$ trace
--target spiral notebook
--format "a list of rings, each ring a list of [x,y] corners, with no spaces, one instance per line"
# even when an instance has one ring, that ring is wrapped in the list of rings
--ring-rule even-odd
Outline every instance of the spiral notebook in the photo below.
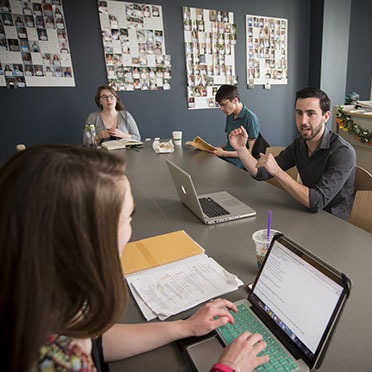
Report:
[[[244,283],[237,276],[228,272],[212,258],[207,256],[204,249],[184,231],[177,231],[129,243],[125,246],[121,259],[123,272],[131,292],[146,320],[151,320],[157,318],[164,320],[173,315],[179,313],[210,299],[235,290]]]
[[[121,259],[122,269],[125,276],[135,273],[147,270],[201,254],[204,254],[205,250],[198,244],[184,231],[180,229],[180,231],[173,232],[152,237],[128,243],[125,247]]]

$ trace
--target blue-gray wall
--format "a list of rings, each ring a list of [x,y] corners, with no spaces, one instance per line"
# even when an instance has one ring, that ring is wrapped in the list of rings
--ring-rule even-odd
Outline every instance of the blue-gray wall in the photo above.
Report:
[[[360,100],[370,100],[371,95],[372,65],[372,24],[371,20],[372,10],[372,1],[368,0],[352,0],[351,9],[349,47],[346,91],[354,91],[360,94]]]
[[[327,93],[334,105],[342,104],[344,101],[346,87],[348,56],[348,51],[350,27],[350,18],[351,0],[324,0],[324,13],[322,43],[321,74],[320,79],[320,88]],[[327,125],[331,129],[332,118],[332,114]]]
[[[147,3],[162,5],[165,33],[166,51],[172,58],[172,90],[122,92],[118,92],[126,107],[135,117],[143,137],[157,137],[168,138],[172,130],[176,128],[184,130],[184,139],[190,139],[199,134],[213,144],[219,145],[225,143],[224,126],[224,115],[218,110],[187,110],[186,95],[186,78],[182,21],[182,6],[200,7],[210,9],[228,10],[234,12],[238,35],[238,43],[236,49],[236,71],[239,76],[239,85],[242,101],[259,115],[263,134],[272,145],[287,145],[296,135],[293,110],[295,91],[311,83],[312,71],[319,71],[319,60],[310,45],[319,47],[321,41],[314,30],[323,27],[314,21],[314,3],[321,7],[322,0],[259,0],[233,0],[229,2],[218,0],[189,1],[171,0],[154,0]],[[1,161],[14,152],[16,143],[24,143],[28,146],[41,143],[67,143],[76,144],[81,142],[81,129],[88,113],[96,110],[94,99],[96,87],[106,82],[106,75],[96,0],[63,0],[74,71],[76,88],[31,88],[12,90],[0,88],[1,130],[0,157]],[[284,18],[288,19],[289,30],[288,43],[288,66],[289,70],[288,85],[273,86],[271,90],[265,90],[259,86],[252,90],[246,89],[245,27],[244,18],[245,14],[254,14]],[[369,45],[370,36],[365,42],[365,48]]]

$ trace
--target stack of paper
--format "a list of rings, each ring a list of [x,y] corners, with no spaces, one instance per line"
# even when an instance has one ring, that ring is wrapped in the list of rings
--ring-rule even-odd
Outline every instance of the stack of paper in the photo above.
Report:
[[[213,259],[207,256],[202,248],[183,231],[179,231],[127,244],[122,257],[123,270],[130,289],[147,321],[157,317],[161,320],[190,308],[210,299],[235,290],[244,283],[234,275],[228,272]],[[127,261],[136,256],[137,265],[126,265]]]

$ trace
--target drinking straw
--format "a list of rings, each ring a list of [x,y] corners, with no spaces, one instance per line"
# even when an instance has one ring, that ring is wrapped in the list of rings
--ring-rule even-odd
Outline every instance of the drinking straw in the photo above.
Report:
[[[272,216],[272,212],[270,209],[268,212],[267,232],[267,240],[269,240],[270,236],[271,222]]]

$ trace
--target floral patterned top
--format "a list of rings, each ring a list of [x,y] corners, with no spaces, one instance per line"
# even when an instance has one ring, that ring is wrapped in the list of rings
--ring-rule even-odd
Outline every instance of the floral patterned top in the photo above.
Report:
[[[66,336],[56,335],[49,335],[46,342],[40,349],[38,359],[38,363],[33,372],[53,372],[51,371],[64,372],[70,371],[79,372],[95,372],[96,370],[91,354],[91,340],[80,340],[71,338]]]

